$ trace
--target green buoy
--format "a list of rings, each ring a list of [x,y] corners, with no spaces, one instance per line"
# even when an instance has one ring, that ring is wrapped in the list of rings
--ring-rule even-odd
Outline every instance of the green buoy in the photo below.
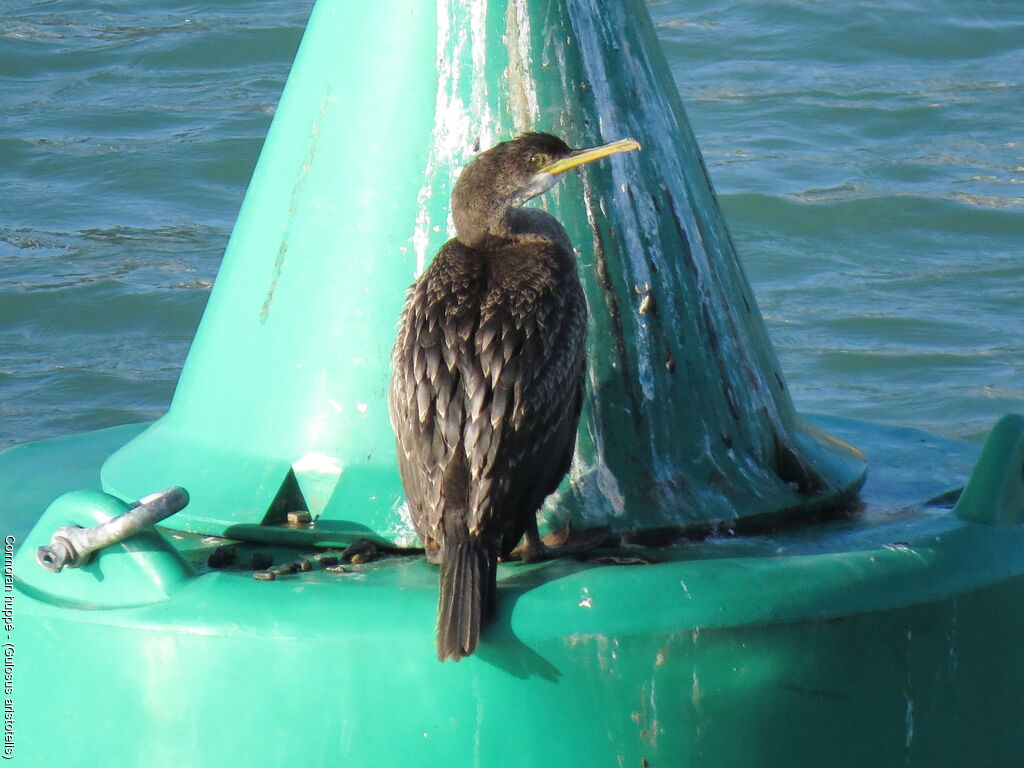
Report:
[[[325,531],[411,545],[386,404],[389,354],[406,288],[451,233],[449,195],[458,171],[479,151],[527,130],[550,130],[578,147],[633,135],[645,149],[575,174],[541,199],[571,235],[591,310],[588,393],[571,479],[549,509],[552,524],[607,525],[621,532],[676,528],[769,515],[794,515],[849,497],[864,473],[861,456],[805,425],[795,413],[761,319],[642,3],[443,3],[411,13],[386,4],[356,10],[327,3],[317,4],[249,189],[204,318],[167,415],[107,461],[102,474],[106,491],[129,500],[174,484],[188,488],[193,501],[174,523],[192,532],[238,536],[233,527],[281,522],[275,508],[303,506]],[[379,45],[343,45],[339,40],[375,40],[387,31]]]
[[[0,454],[0,495],[18,548],[9,594],[14,604],[16,755],[28,765],[207,766],[258,764],[735,766],[1014,765],[1022,749],[1017,694],[1024,680],[1024,653],[1014,641],[1024,580],[1024,532],[1020,530],[1024,418],[1000,421],[956,509],[947,488],[962,482],[975,455],[969,446],[915,433],[821,418],[814,425],[796,413],[641,1],[440,0],[435,5],[318,0],[170,409],[161,421],[14,447]],[[575,243],[591,313],[588,390],[573,469],[543,512],[547,527],[609,525],[624,543],[587,559],[499,565],[499,612],[474,655],[457,664],[438,664],[432,642],[438,571],[403,548],[415,544],[403,504],[386,404],[388,356],[406,287],[450,233],[448,197],[459,168],[479,150],[527,129],[552,130],[579,147],[634,135],[645,148],[567,180],[544,200]],[[360,538],[390,552],[364,563],[342,552]],[[755,529],[775,532],[742,537],[704,535]],[[148,523],[188,502],[156,529]],[[133,502],[175,485],[184,490]]]

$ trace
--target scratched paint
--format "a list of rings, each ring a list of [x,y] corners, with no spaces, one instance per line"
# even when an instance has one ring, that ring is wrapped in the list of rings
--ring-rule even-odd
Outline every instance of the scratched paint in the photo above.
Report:
[[[287,222],[275,257],[270,284],[259,314],[260,324],[265,324],[269,316],[270,309],[280,280],[286,260],[292,223],[299,208],[306,179],[315,160],[320,136],[320,121],[324,120],[331,97],[331,91],[328,86],[323,97],[317,117],[312,124],[310,131],[308,152],[298,171],[289,204]]]
[[[225,259],[204,320],[168,416],[108,461],[103,480],[127,498],[170,471],[195,494],[192,508],[214,515],[196,522],[220,533],[232,524],[260,521],[294,462],[311,451],[337,454],[345,473],[323,514],[368,527],[398,543],[408,541],[391,433],[383,403],[401,292],[452,233],[449,199],[453,183],[470,156],[527,128],[554,131],[577,147],[633,135],[645,148],[582,168],[537,202],[563,222],[574,244],[591,314],[587,397],[573,467],[549,511],[548,529],[565,522],[629,531],[684,526],[795,507],[805,501],[820,444],[796,420],[761,321],[652,31],[641,0],[438,0],[392,20],[406,43],[363,72],[361,55],[338,45],[353,24],[366,24],[359,34],[373,40],[388,13],[368,3],[349,18],[339,0],[324,0],[304,41]],[[354,193],[350,177],[335,172],[348,141],[365,140],[367,114],[381,126],[365,147],[385,174],[360,176],[367,183]],[[196,444],[240,453],[232,471],[214,479]],[[853,487],[859,474],[837,459],[838,447],[820,464],[841,469],[833,486]],[[257,420],[253,403],[269,398],[296,406]],[[240,392],[235,383],[238,370],[260,370],[259,384]],[[395,83],[416,84],[395,99]]]
[[[430,146],[412,239],[417,275],[443,241],[454,234],[448,205],[452,184],[467,161],[479,151],[527,129],[551,130],[579,146],[633,135],[644,149],[585,169],[536,202],[562,221],[575,245],[591,311],[588,400],[570,478],[546,509],[551,527],[569,520],[586,525],[627,521],[630,528],[681,526],[800,505],[795,479],[820,476],[813,442],[795,437],[800,429],[740,262],[714,197],[700,154],[653,40],[634,20],[639,17],[631,2],[606,4],[593,0],[437,0],[437,89]],[[837,480],[802,484],[830,491],[856,479],[846,475]]]
[[[527,0],[513,0],[508,3],[506,14],[506,37],[509,55],[509,63],[505,72],[506,88],[510,110],[517,129],[521,131],[527,130],[537,125],[539,116],[536,84],[531,74],[532,43]]]

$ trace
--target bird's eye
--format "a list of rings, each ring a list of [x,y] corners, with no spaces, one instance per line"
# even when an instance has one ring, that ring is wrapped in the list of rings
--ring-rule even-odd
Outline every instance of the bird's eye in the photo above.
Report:
[[[548,163],[549,159],[547,155],[538,153],[539,154],[534,154],[531,158],[532,163],[539,169]]]

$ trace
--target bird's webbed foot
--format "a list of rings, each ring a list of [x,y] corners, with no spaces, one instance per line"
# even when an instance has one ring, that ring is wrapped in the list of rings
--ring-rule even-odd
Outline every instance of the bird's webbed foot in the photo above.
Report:
[[[535,522],[527,528],[523,540],[513,553],[525,562],[530,562],[583,554],[601,545],[607,537],[610,529],[606,526],[573,531],[569,526],[540,538]]]

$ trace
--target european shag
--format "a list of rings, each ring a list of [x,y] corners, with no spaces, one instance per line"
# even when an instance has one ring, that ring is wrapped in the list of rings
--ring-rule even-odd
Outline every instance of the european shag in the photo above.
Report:
[[[476,650],[482,625],[493,615],[496,599],[496,563],[507,556],[525,534],[524,559],[540,559],[578,550],[595,542],[549,548],[538,539],[536,512],[570,468],[584,391],[587,309],[568,234],[554,217],[538,209],[520,206],[554,186],[565,171],[611,154],[639,149],[637,141],[627,139],[588,149],[573,150],[557,136],[531,132],[482,152],[463,169],[450,198],[456,235],[440,249],[432,263],[409,290],[393,352],[389,410],[396,436],[399,468],[412,519],[430,562],[441,565],[437,629],[437,657],[458,660]]]

